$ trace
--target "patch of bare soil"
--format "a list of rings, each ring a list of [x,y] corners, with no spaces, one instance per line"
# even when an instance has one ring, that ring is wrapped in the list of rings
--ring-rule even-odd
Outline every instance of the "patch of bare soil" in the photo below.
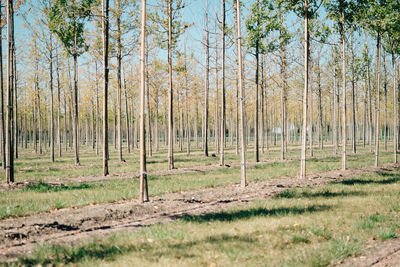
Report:
[[[370,266],[380,267],[395,266],[400,266],[400,238],[395,238],[384,242],[375,240],[370,240],[367,245],[367,252],[361,256],[349,258],[342,263],[337,266],[340,266],[346,267],[355,266],[365,267]]]
[[[196,215],[220,211],[230,207],[244,205],[251,200],[268,198],[284,190],[295,187],[302,187],[319,186],[334,181],[340,181],[360,174],[369,173],[380,170],[395,170],[399,165],[388,164],[380,168],[366,167],[341,171],[332,171],[311,175],[304,179],[299,179],[294,176],[277,178],[264,181],[251,182],[245,189],[240,188],[238,184],[212,188],[202,189],[177,193],[167,194],[151,198],[150,202],[142,204],[137,200],[123,201],[115,203],[92,205],[77,209],[65,209],[24,217],[5,219],[0,222],[0,262],[16,260],[18,256],[29,253],[35,248],[36,244],[63,243],[69,243],[83,240],[95,236],[99,236],[123,230],[132,230],[159,222],[163,223],[180,218],[183,215]]]

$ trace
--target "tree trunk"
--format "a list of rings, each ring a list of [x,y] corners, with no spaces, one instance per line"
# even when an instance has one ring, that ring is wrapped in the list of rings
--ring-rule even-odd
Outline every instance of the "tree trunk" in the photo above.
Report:
[[[0,131],[1,137],[0,135],[1,141],[1,148],[2,164],[2,168],[5,169],[6,167],[6,144],[5,135],[6,137],[5,128],[5,124],[4,119],[5,121],[4,110],[4,91],[3,62],[4,61],[0,60],[0,102],[1,100],[0,107],[0,127],[1,133]],[[0,32],[0,58],[3,58],[2,47],[2,43],[3,35],[1,29]],[[2,15],[1,4],[0,6],[0,17],[4,16]],[[36,143],[34,146],[36,153]],[[34,108],[34,113],[35,111],[35,106]],[[35,45],[35,49],[37,48]]]
[[[342,105],[342,170],[346,170],[346,139],[347,141],[346,134],[346,67],[345,46],[345,27],[344,23],[345,21],[344,14],[344,10],[342,7],[341,12],[340,32],[341,38],[342,60],[342,98],[343,96]]]
[[[398,113],[397,108],[398,104],[396,92],[396,72],[395,51],[395,42],[393,38],[392,43],[392,59],[393,87],[393,148],[394,162],[396,165],[397,161],[397,145],[398,141],[397,136],[397,115],[398,117],[397,111]]]
[[[222,71],[222,78],[221,99],[221,128],[220,133],[221,131],[220,153],[220,165],[224,167],[224,152],[226,140],[226,116],[225,83],[225,18],[226,20],[225,13],[225,0],[222,0],[222,49],[221,53],[222,59],[221,65]]]
[[[377,34],[377,47],[376,54],[377,58],[376,63],[376,74],[377,78],[376,95],[376,114],[375,123],[376,121],[375,128],[375,167],[378,167],[379,163],[379,139],[380,119],[380,89],[380,74],[381,46],[381,35],[379,31]]]
[[[240,96],[239,94],[240,104],[240,122],[239,131],[241,146],[241,186],[242,188],[246,187],[247,183],[246,176],[246,165],[245,152],[246,152],[244,132],[245,109],[244,100],[244,92],[243,75],[242,68],[243,64],[242,59],[241,37],[240,4],[240,0],[235,0],[236,7],[235,12],[236,10],[236,16],[237,46],[237,50],[238,72],[239,90]]]
[[[128,99],[126,83],[125,76],[125,72],[124,75],[124,93],[125,103],[126,121],[126,130],[127,146],[127,150],[129,154],[130,152],[130,126],[129,121],[130,117],[128,105]]]
[[[206,21],[206,62],[205,83],[205,89],[204,98],[205,96],[204,105],[204,118],[203,122],[204,128],[203,136],[204,144],[204,154],[207,158],[208,156],[208,108],[209,102],[208,104],[209,98],[208,100],[209,94],[209,39],[208,18],[208,0],[206,0],[206,15],[205,13]]]
[[[353,34],[352,32],[350,36],[351,38],[350,44],[351,46],[351,62],[352,78],[351,82],[352,86],[352,152],[356,154],[356,111],[355,84],[355,65],[354,67],[355,61],[354,55],[353,40]]]
[[[171,0],[168,0],[168,83],[169,91],[168,89],[169,97],[168,122],[168,152],[169,170],[174,169],[173,150],[173,142],[174,144],[173,135],[173,88],[172,57],[172,5]]]
[[[49,46],[50,51],[49,60],[50,60],[49,65],[50,83],[49,81],[50,91],[50,147],[51,152],[50,155],[51,162],[54,162],[55,158],[54,151],[54,111],[53,90],[53,54],[52,39],[52,35],[50,32],[50,48]]]
[[[385,105],[384,116],[384,128],[383,132],[384,146],[384,151],[387,151],[387,133],[388,129],[387,118],[387,109],[388,97],[387,78],[386,80],[387,75],[386,62],[386,57],[384,53],[383,56],[383,67],[384,71],[383,78],[384,96]]]
[[[141,75],[140,98],[141,103],[140,106],[140,199],[141,203],[149,201],[148,194],[147,178],[146,159],[145,134],[145,108],[146,74],[146,70],[145,61],[141,60],[140,67]],[[145,44],[146,46],[146,0],[142,0],[141,3],[141,47],[140,52],[142,60],[143,59],[145,58],[146,49]],[[171,0],[169,0],[169,15],[171,15],[170,10],[171,6]],[[169,45],[169,60],[170,58],[170,47]],[[172,79],[169,81],[172,82]],[[171,40],[169,37],[169,41]],[[168,25],[171,26],[171,24]]]
[[[116,47],[117,45],[117,124],[118,138],[117,147],[119,163],[124,161],[122,155],[122,135],[121,112],[121,105],[122,107],[121,98],[122,85],[121,76],[122,53],[121,34],[121,12],[122,14],[121,5],[121,0],[117,0],[116,2],[117,16],[116,20],[117,24],[116,40],[117,42]]]
[[[7,2],[7,44],[8,42],[7,51],[7,100],[6,105],[7,109],[6,132],[6,179],[7,183],[14,183],[14,151],[13,118],[13,67],[13,60],[14,38],[14,20],[13,1],[9,0]]]
[[[308,16],[308,11],[307,0],[305,0],[304,3],[305,12],[304,19],[304,54],[304,80],[303,103],[303,124],[302,133],[301,156],[301,163],[300,178],[305,179],[306,175],[306,146],[307,138],[306,140],[307,120],[307,115],[308,93],[308,75],[309,69],[308,71],[309,55],[309,39]]]
[[[109,37],[109,0],[102,0],[102,31],[103,53],[103,70],[104,74],[103,81],[103,175],[106,176],[109,174],[108,165],[109,152],[108,149],[108,92],[109,72],[108,59]]]

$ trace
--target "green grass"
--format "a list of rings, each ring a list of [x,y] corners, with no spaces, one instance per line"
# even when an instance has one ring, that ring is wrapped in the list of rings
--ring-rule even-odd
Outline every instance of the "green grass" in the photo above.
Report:
[[[245,206],[198,216],[184,216],[172,223],[152,225],[135,232],[124,232],[72,245],[39,246],[31,256],[20,258],[19,264],[33,265],[40,264],[60,264],[67,263],[86,266],[127,266],[133,263],[139,266],[303,266],[322,266],[333,265],[352,255],[357,255],[364,251],[368,240],[375,239],[382,241],[396,237],[399,233],[400,225],[397,208],[400,201],[400,182],[392,178],[400,177],[400,171],[383,172],[352,178],[365,183],[333,183],[317,188],[292,189],[271,199],[254,201]]]
[[[55,162],[51,163],[49,152],[45,149],[42,155],[33,153],[32,148],[24,149],[20,148],[19,153],[19,157],[15,162],[16,170],[15,177],[16,181],[37,180],[44,180],[54,178],[77,178],[83,176],[102,176],[102,157],[101,152],[97,157],[95,151],[88,147],[80,146],[80,160],[81,166],[77,167],[74,163],[74,155],[70,148],[67,152],[63,151],[61,158],[56,157]],[[175,149],[174,155],[175,167],[179,168],[199,166],[214,165],[219,164],[219,157],[204,157],[202,151],[196,148],[193,143],[191,154],[187,155],[186,150],[182,151]],[[138,150],[135,150],[128,154],[124,147],[123,157],[126,162],[119,162],[117,153],[111,145],[110,150],[109,170],[111,174],[139,173],[139,159]],[[168,170],[167,151],[163,146],[158,152],[153,152],[153,156],[147,158],[147,165],[148,171]],[[280,146],[271,146],[269,150],[259,156],[261,160],[276,160],[280,159]],[[225,159],[226,163],[239,162],[239,156],[235,154],[235,148],[227,147],[225,151]],[[286,159],[299,159],[300,155],[300,148],[297,144],[296,146],[289,146],[286,155]],[[333,154],[333,147],[325,147],[323,151],[314,147],[314,156],[319,157]],[[246,155],[247,161],[254,161],[252,143],[250,143]],[[367,149],[359,145],[358,150],[359,153],[367,152]],[[210,156],[214,151],[214,144],[209,144]],[[0,180],[4,181],[5,177],[4,173],[0,171]],[[340,158],[336,159],[330,158],[332,162],[340,161]],[[318,161],[310,158],[309,162]]]
[[[111,179],[100,183],[82,184],[71,184],[63,186],[54,186],[46,185],[46,179],[39,184],[27,187],[21,190],[9,191],[0,191],[0,219],[16,216],[23,216],[58,209],[72,207],[80,207],[93,204],[133,199],[138,197],[139,181],[136,179],[129,179],[123,180]],[[220,186],[237,183],[240,181],[240,172],[239,167],[232,167],[230,168],[221,168],[214,171],[200,172],[181,174],[166,176],[158,176],[150,175],[148,180],[150,196],[161,195],[167,193]],[[299,171],[299,164],[296,160],[289,162],[283,162],[267,163],[247,168],[247,176],[249,181],[265,180],[282,176],[297,175]],[[327,159],[313,160],[308,162],[307,167],[308,172],[319,172],[341,168],[341,162],[339,158],[325,158]],[[373,154],[362,154],[364,155],[349,156],[347,164],[349,168],[371,165],[375,162]],[[381,153],[380,163],[391,162],[392,158],[392,153]],[[358,181],[354,179],[347,182],[350,183],[367,183],[368,181]],[[388,177],[396,181],[399,177]]]

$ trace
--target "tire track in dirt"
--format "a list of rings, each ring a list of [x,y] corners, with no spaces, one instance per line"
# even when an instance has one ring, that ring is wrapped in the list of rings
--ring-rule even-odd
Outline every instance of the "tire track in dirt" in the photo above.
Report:
[[[141,204],[138,200],[134,200],[86,206],[81,208],[69,208],[25,217],[11,218],[0,221],[0,262],[16,260],[18,256],[29,254],[37,244],[62,243],[68,243],[75,242],[124,230],[132,230],[156,223],[162,223],[178,219],[183,215],[197,215],[224,210],[231,207],[243,205],[252,200],[269,198],[284,190],[297,187],[319,186],[334,181],[340,181],[358,175],[381,170],[390,171],[396,169],[398,165],[388,164],[376,169],[371,166],[341,171],[336,170],[315,174],[308,175],[306,179],[298,179],[294,176],[281,177],[262,181],[252,182],[244,189],[240,188],[237,184],[162,195],[151,198],[151,202]]]

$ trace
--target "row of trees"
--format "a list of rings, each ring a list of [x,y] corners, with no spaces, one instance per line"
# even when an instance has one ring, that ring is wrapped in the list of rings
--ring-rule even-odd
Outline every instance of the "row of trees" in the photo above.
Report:
[[[142,0],[140,13],[137,4],[122,0],[108,1],[81,0],[77,1],[42,0],[39,5],[30,7],[40,11],[37,18],[25,18],[24,22],[31,34],[32,50],[21,52],[32,71],[21,73],[22,78],[16,80],[17,68],[13,32],[13,1],[7,1],[7,74],[6,125],[2,129],[3,166],[7,169],[7,182],[13,182],[13,158],[18,156],[18,144],[26,146],[29,140],[40,154],[43,143],[49,141],[51,162],[55,160],[55,145],[58,144],[58,157],[62,152],[62,143],[74,146],[75,164],[79,164],[79,141],[90,144],[97,154],[101,145],[103,149],[103,174],[108,176],[109,138],[111,134],[120,159],[123,162],[123,140],[126,140],[128,153],[140,142],[141,200],[148,201],[146,171],[146,152],[151,156],[153,147],[157,150],[162,139],[168,147],[168,169],[174,168],[174,142],[182,151],[185,140],[189,154],[191,141],[201,139],[204,155],[209,156],[210,137],[214,137],[215,150],[221,166],[225,164],[224,157],[228,139],[241,158],[241,185],[246,186],[245,148],[253,140],[255,162],[268,148],[269,142],[281,141],[281,160],[285,159],[288,142],[301,142],[301,164],[300,177],[305,177],[307,143],[311,157],[313,152],[313,140],[317,140],[319,149],[330,138],[335,155],[342,145],[342,168],[346,168],[346,142],[351,139],[352,151],[356,153],[357,139],[371,146],[375,141],[375,165],[378,165],[380,135],[387,141],[389,135],[393,140],[394,161],[397,162],[398,130],[398,80],[396,76],[396,60],[399,25],[398,14],[400,7],[398,1],[365,0],[351,1],[282,0],[278,1],[256,0],[245,3],[234,0],[226,7],[226,0],[218,2],[220,15],[215,14],[216,24],[213,31],[210,26],[208,1],[205,1],[204,41],[200,41],[206,53],[194,54],[187,51],[187,38],[196,26],[185,22],[184,10],[192,3],[179,0],[166,0],[153,7],[146,17],[146,2]],[[373,67],[370,54],[372,38],[376,41],[376,59]],[[380,103],[382,88],[385,102],[384,123],[381,122]],[[242,26],[242,3],[249,7],[245,21]],[[168,50],[166,63],[159,55],[162,49]],[[385,54],[392,56],[392,69],[389,70]],[[114,135],[109,130],[109,121],[114,121]],[[141,44],[139,60],[134,60],[138,56],[136,43]],[[85,63],[78,64],[78,58],[84,54]],[[296,27],[296,22],[303,20],[304,28]],[[111,102],[115,108],[110,119],[109,112]],[[388,90],[390,74],[393,82],[392,90]],[[351,99],[351,112],[347,111],[349,94]],[[57,89],[55,102],[53,98],[54,82]],[[72,76],[69,57],[73,59]],[[211,64],[211,56],[215,54],[215,63]],[[393,119],[391,125],[387,120],[390,115]],[[358,42],[366,42],[364,49]],[[103,94],[99,89],[103,80]],[[17,96],[17,87],[21,87]],[[316,104],[316,116],[313,111]]]

